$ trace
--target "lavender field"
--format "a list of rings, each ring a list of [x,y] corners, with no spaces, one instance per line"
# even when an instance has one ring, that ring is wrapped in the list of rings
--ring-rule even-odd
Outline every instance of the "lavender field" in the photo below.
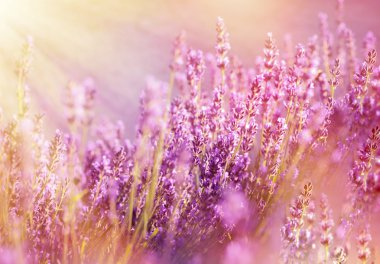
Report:
[[[0,155],[0,263],[229,263],[358,263],[367,264],[380,262],[380,73],[376,34],[380,27],[372,29],[356,23],[352,28],[344,14],[352,14],[353,1],[338,0],[329,2],[331,14],[315,11],[316,28],[305,22],[306,41],[298,44],[275,23],[274,30],[264,34],[262,43],[253,43],[251,47],[261,46],[256,53],[248,55],[250,43],[239,41],[236,46],[245,50],[234,52],[233,31],[222,17],[214,17],[212,50],[190,32],[178,30],[169,47],[163,49],[160,44],[166,41],[157,27],[156,43],[163,54],[144,63],[127,64],[129,87],[115,86],[111,92],[101,86],[114,77],[119,84],[121,76],[106,67],[113,53],[100,54],[88,68],[104,68],[105,77],[85,73],[80,50],[73,51],[73,59],[78,53],[78,68],[70,66],[54,49],[41,39],[41,32],[19,25],[23,45],[15,51],[13,63],[5,52],[1,79]],[[28,14],[27,4],[17,6],[12,1],[3,6],[0,32],[9,40],[7,23],[17,28],[17,19],[6,12],[12,8]],[[56,92],[43,85],[55,79],[66,84]],[[114,29],[121,25],[124,8],[114,14]],[[91,10],[101,13],[104,2],[91,4]],[[139,92],[137,77],[143,79],[140,97],[134,96]],[[141,71],[153,67],[157,76]],[[137,44],[137,34],[129,34],[129,38]],[[75,41],[85,40],[87,36],[78,34]],[[101,27],[101,23],[92,22],[94,27]],[[61,5],[69,11],[72,5]],[[36,42],[32,32],[38,32]],[[142,9],[153,7],[146,3]],[[90,41],[96,49],[103,50]]]

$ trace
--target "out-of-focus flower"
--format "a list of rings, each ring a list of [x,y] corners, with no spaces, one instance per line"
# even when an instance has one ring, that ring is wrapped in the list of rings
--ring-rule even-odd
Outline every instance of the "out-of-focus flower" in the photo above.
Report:
[[[256,249],[253,244],[250,244],[248,240],[240,239],[242,240],[233,241],[228,245],[225,251],[223,262],[225,264],[229,263],[250,264],[257,263],[256,253]]]
[[[215,47],[216,51],[216,55],[217,65],[220,69],[225,70],[229,63],[228,53],[231,48],[229,41],[229,35],[226,30],[224,22],[224,20],[218,16],[216,29],[217,35],[217,42]]]
[[[224,198],[220,206],[221,206],[221,215],[224,223],[229,226],[233,226],[237,224],[240,220],[247,218],[249,215],[249,210],[248,203],[244,194],[234,190],[230,190],[232,191],[228,191],[224,194]]]
[[[358,248],[358,257],[362,263],[367,263],[368,259],[369,260],[371,253],[371,251],[369,247],[369,244],[372,239],[372,238],[369,232],[369,228],[367,227],[361,231],[357,238]]]

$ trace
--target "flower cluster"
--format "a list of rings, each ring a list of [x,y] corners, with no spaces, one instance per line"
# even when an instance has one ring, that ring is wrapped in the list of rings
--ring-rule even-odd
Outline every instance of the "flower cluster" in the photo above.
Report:
[[[327,15],[320,15],[321,33],[311,38],[306,45],[299,44],[282,55],[273,35],[269,32],[262,54],[251,67],[246,67],[232,54],[227,29],[221,17],[217,21],[216,53],[212,54],[188,47],[183,33],[175,39],[168,83],[150,77],[140,99],[140,117],[136,126],[136,138],[126,138],[123,122],[98,121],[94,106],[96,87],[92,79],[68,83],[64,102],[68,129],[57,130],[50,140],[44,131],[42,115],[32,115],[26,96],[28,71],[33,47],[31,40],[26,43],[17,71],[18,85],[19,113],[9,120],[0,119],[0,262],[47,263],[250,263],[254,261],[269,263],[345,263],[353,258],[369,264],[375,257],[368,219],[380,220],[376,214],[380,208],[380,68],[376,63],[375,38],[371,32],[363,41],[364,57],[356,49],[353,33],[343,21],[343,0],[338,0],[339,14],[336,35],[330,28]],[[340,194],[338,206],[327,203]],[[344,190],[337,194],[331,192],[330,185]],[[290,204],[289,212],[283,207]],[[356,241],[357,252],[352,246]]]

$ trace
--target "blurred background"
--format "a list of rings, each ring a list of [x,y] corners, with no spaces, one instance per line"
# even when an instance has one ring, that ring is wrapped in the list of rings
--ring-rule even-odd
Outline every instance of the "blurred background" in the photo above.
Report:
[[[62,104],[65,87],[69,80],[80,81],[89,76],[94,79],[98,90],[96,108],[101,117],[126,121],[128,134],[133,137],[138,111],[138,98],[149,74],[163,80],[167,79],[173,38],[183,29],[187,32],[188,43],[193,47],[213,52],[215,39],[215,23],[218,16],[223,17],[229,31],[233,54],[239,55],[245,65],[252,65],[255,57],[261,53],[266,33],[272,31],[280,48],[285,35],[291,34],[294,46],[299,42],[305,43],[309,37],[318,32],[318,12],[328,13],[330,26],[335,28],[336,8],[336,0],[313,0],[183,0],[62,0],[58,1],[42,0],[0,0],[0,104],[6,116],[16,109],[16,77],[14,72],[16,59],[20,56],[21,47],[27,36],[32,36],[35,44],[34,59],[29,77],[30,95],[35,109],[46,114],[47,123],[55,127],[63,125]],[[357,46],[361,47],[361,41],[367,31],[372,30],[378,37],[380,32],[378,14],[379,0],[346,0],[345,9],[345,21],[353,30],[358,40]]]

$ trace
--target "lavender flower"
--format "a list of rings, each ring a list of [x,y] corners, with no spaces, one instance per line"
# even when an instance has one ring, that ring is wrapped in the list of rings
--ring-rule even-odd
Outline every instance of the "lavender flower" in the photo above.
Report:
[[[328,23],[326,15],[320,15],[321,33],[310,38],[307,45],[298,44],[293,48],[288,40],[286,53],[281,53],[270,32],[264,45],[263,58],[257,58],[251,68],[244,66],[240,59],[232,54],[228,34],[223,20],[218,17],[216,29],[217,38],[214,54],[189,48],[182,33],[174,41],[168,82],[149,77],[140,99],[140,114],[134,139],[125,137],[125,127],[132,124],[107,120],[100,122],[94,108],[96,85],[90,77],[79,83],[70,82],[65,91],[65,115],[69,130],[57,130],[52,139],[45,133],[41,115],[28,110],[27,81],[31,60],[32,42],[26,44],[17,68],[19,113],[8,121],[4,114],[0,118],[0,261],[37,263],[240,263],[265,262],[296,263],[344,263],[356,258],[365,263],[376,261],[368,226],[363,229],[362,219],[376,219],[380,206],[380,164],[379,160],[380,128],[380,68],[376,63],[375,36],[367,34],[363,44],[366,59],[359,65],[354,35],[343,20],[343,1],[339,0],[336,35]],[[329,204],[322,191],[328,193],[333,202]],[[345,192],[332,193],[336,188],[346,188]],[[352,245],[357,242],[357,255]],[[283,205],[289,203],[288,214]],[[334,219],[340,219],[335,229]],[[357,237],[351,236],[359,229]],[[293,193],[301,187],[301,193]]]

